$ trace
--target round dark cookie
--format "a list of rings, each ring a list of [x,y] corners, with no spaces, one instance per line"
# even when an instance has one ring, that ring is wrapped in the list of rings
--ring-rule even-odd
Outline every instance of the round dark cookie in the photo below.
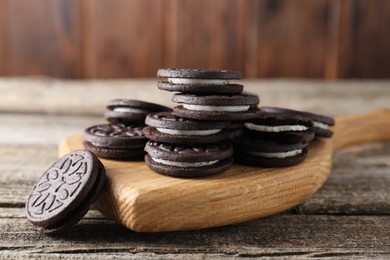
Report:
[[[255,119],[249,120],[245,123],[245,134],[252,137],[267,140],[271,140],[292,143],[307,143],[313,140],[315,136],[315,133],[313,129],[312,121],[306,118],[301,117],[296,115],[289,114],[289,115],[284,114],[280,114],[260,112]],[[261,126],[271,127],[284,126],[295,126],[306,127],[306,130],[286,131],[265,131],[264,129],[260,130],[251,129],[249,124],[252,124],[252,127]]]
[[[138,124],[129,125],[117,124],[105,124],[103,125],[98,125],[87,128],[84,132],[84,140],[83,144],[85,149],[94,152],[99,157],[113,159],[141,160],[144,155],[143,148],[148,139],[144,136],[143,131],[144,125]]]
[[[65,155],[56,161],[38,180],[34,185],[26,203],[26,214],[29,221],[33,224],[41,228],[41,231],[45,233],[58,233],[77,223],[86,213],[91,205],[96,199],[104,185],[105,177],[105,172],[104,167],[92,152],[79,150]]]
[[[219,129],[223,129],[227,128],[231,123],[227,121],[212,121],[214,122],[206,121],[192,120],[174,115],[172,112],[161,112],[159,113],[151,113],[146,117],[145,124],[153,127],[173,129],[182,130],[202,130]]]
[[[258,105],[260,101],[258,96],[252,94],[246,93],[241,94],[233,95],[204,95],[182,94],[173,94],[172,101],[177,103],[184,104],[199,105],[222,106],[247,105],[251,106]]]
[[[105,112],[105,117],[109,122],[114,123],[125,123],[125,124],[137,122],[143,122],[148,114],[154,112],[167,111],[171,111],[171,108],[157,104],[138,100],[130,99],[113,99],[108,102],[107,107],[108,111]],[[115,109],[121,109],[124,111],[115,111]]]
[[[236,152],[234,157],[236,162],[240,164],[258,167],[267,167],[271,168],[278,167],[283,167],[292,166],[300,163],[306,159],[308,151],[307,148],[303,148],[301,153],[298,154],[294,156],[283,158],[273,158],[257,156],[249,154],[244,151]]]
[[[205,96],[184,94],[175,94],[172,99],[172,101],[183,104],[182,105],[174,107],[174,114],[182,117],[200,120],[204,120],[219,121],[224,120],[228,121],[245,120],[251,119],[256,117],[258,112],[257,104],[259,103],[259,98],[255,95],[244,93],[246,94],[234,95],[209,95]],[[245,111],[232,112],[230,111],[206,111],[189,109],[185,107],[187,105],[214,106],[249,106],[249,109]]]
[[[335,121],[333,118],[308,112],[300,111],[289,109],[277,107],[262,107],[259,109],[263,112],[282,114],[295,115],[302,117],[307,118],[313,121],[313,125],[317,122],[330,126],[331,126],[335,125]],[[321,128],[314,125],[314,128],[316,136],[329,138],[333,135],[333,131],[327,128]]]
[[[306,158],[307,154],[307,148],[308,143],[285,143],[278,141],[271,141],[262,139],[254,138],[245,135],[231,140],[234,147],[234,154],[235,158],[238,163],[244,164],[252,166],[265,167],[282,167],[289,166],[297,164],[301,162]],[[301,150],[301,152],[297,154],[290,156],[282,158],[257,155],[253,153],[283,153],[292,151]]]
[[[232,140],[234,148],[242,151],[257,152],[277,153],[282,152],[286,152],[299,149],[302,149],[308,146],[309,143],[287,143],[280,141],[275,141],[256,138],[251,137],[246,135],[243,135]]]
[[[222,70],[217,70],[195,69],[185,69],[170,68],[166,69],[159,69],[157,72],[157,76],[161,78],[184,78],[207,79],[240,79],[244,78],[242,73],[238,71]]]
[[[194,94],[240,94],[243,90],[243,85],[237,84],[216,85],[196,84],[173,84],[168,82],[164,82],[160,81],[157,85],[159,89],[167,91]]]
[[[91,143],[84,140],[83,145],[84,149],[88,150],[94,153],[99,157],[108,159],[125,160],[139,161],[143,159],[145,153],[144,152],[144,146],[142,146],[135,148],[127,149],[123,148],[119,148],[101,147],[95,146]]]
[[[145,125],[143,124],[134,124],[130,125],[118,124],[104,124],[92,126],[84,130],[84,139],[89,142],[98,147],[119,148],[126,148],[124,149],[144,147],[147,140],[143,133],[143,129]]]
[[[230,122],[217,122],[193,120],[188,119],[176,116],[169,112],[162,112],[158,113],[149,114],[144,122],[149,126],[144,128],[144,133],[146,137],[152,140],[165,143],[182,144],[204,144],[221,142],[227,138],[227,133],[225,129],[230,125]],[[207,134],[204,134],[204,131],[209,131],[212,130],[219,130],[219,132]],[[196,131],[203,132],[203,134],[195,134]],[[191,133],[184,133],[187,131],[191,131]],[[171,131],[171,133],[166,132]]]
[[[198,146],[180,145],[171,145],[153,141],[149,141],[145,147],[145,151],[149,154],[145,155],[145,160],[148,166],[153,170],[159,173],[176,177],[197,177],[213,175],[225,171],[230,167],[232,163],[233,147],[227,142],[223,142],[218,144]],[[216,161],[218,161],[210,165],[193,167],[195,166],[180,166],[170,165],[154,160],[156,159],[169,161],[174,163],[198,163]]]

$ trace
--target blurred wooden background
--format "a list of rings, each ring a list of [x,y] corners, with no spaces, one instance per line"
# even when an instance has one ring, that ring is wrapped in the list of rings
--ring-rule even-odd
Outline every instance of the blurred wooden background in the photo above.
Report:
[[[0,76],[44,75],[65,78],[101,78],[154,77],[159,67],[190,67],[242,70],[247,78],[266,78],[273,77],[337,79],[342,78],[390,78],[390,0],[194,0],[117,0],[113,1],[95,0],[0,0]]]

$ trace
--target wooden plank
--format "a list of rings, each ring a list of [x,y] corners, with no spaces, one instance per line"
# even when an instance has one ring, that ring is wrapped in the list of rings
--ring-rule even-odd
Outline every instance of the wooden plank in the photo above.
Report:
[[[80,41],[78,28],[79,20],[77,1],[70,1],[58,0],[54,1],[40,0],[33,3],[19,0],[10,2],[10,14],[9,18],[10,30],[10,43],[8,51],[11,57],[11,75],[44,75],[73,78],[80,77],[80,55]]]
[[[390,184],[388,153],[390,153],[390,143],[376,143],[347,149],[335,155],[333,169],[328,180],[320,191],[304,203],[295,208],[295,212],[305,214],[390,214],[390,194],[388,188]],[[1,144],[0,149],[0,200],[0,205],[10,207],[19,207],[23,206],[27,195],[36,179],[54,162],[57,152],[56,144],[44,145],[7,145]],[[28,133],[32,130],[26,129],[22,139],[11,134],[10,138],[17,142],[32,143],[28,139]],[[61,124],[60,120],[53,118],[47,123],[51,125]],[[41,131],[40,135],[47,136],[53,133],[53,128],[45,131]],[[80,119],[79,126],[80,133],[84,127]],[[21,128],[25,120],[19,118]],[[0,117],[5,124],[9,122]],[[0,127],[0,132],[5,132],[3,128]],[[78,128],[75,123],[74,130]],[[15,124],[16,129],[20,126]]]
[[[156,80],[90,80],[86,81],[74,80],[60,81],[52,79],[8,79],[0,78],[0,111],[4,112],[37,113],[55,114],[90,115],[102,116],[105,110],[105,106],[108,100],[113,98],[124,97],[160,103],[171,107],[176,105],[170,101],[173,93],[158,90],[156,86]],[[321,81],[249,80],[241,81],[245,86],[245,90],[259,95],[261,99],[261,106],[280,106],[306,110],[334,116],[345,116],[368,112],[378,109],[389,107],[390,81],[341,81],[330,83]],[[370,98],[369,102],[361,97]],[[348,97],[348,103],[344,100]],[[93,95],[90,93],[99,93]]]
[[[4,257],[9,256],[38,255],[44,258],[59,254],[87,256],[91,253],[97,258],[123,256],[133,254],[153,253],[162,256],[173,254],[183,257],[188,254],[204,254],[210,257],[217,255],[243,257],[299,257],[303,258],[314,257],[385,257],[390,255],[390,222],[389,216],[338,216],[278,215],[272,217],[220,228],[216,228],[187,232],[151,233],[138,233],[132,232],[109,220],[84,218],[71,232],[62,236],[52,237],[39,234],[25,218],[0,218],[0,225],[1,231],[0,238],[2,242],[0,255]]]
[[[11,65],[9,52],[10,54],[10,32],[9,17],[10,5],[9,7],[10,1],[8,0],[2,0],[4,1],[0,1],[0,76],[6,76],[10,74],[10,67]]]
[[[51,58],[52,68],[50,76],[64,78],[82,78],[82,56],[83,52],[82,47],[82,29],[81,25],[82,23],[80,5],[81,7],[80,1],[74,0],[56,0],[47,2],[50,22],[49,20],[48,30],[51,35]]]
[[[390,26],[390,6],[388,2],[384,0],[374,1],[365,0],[355,1],[349,0],[340,2],[340,13],[338,59],[338,63],[337,76],[341,78],[388,78],[390,74],[388,67],[388,61],[390,57],[390,50],[388,47],[390,43],[390,35],[387,30]]]
[[[156,75],[156,70],[162,66],[162,1],[144,0],[96,1],[83,1],[84,31],[83,47],[84,51],[84,78],[107,78],[130,77],[152,77]]]
[[[254,15],[258,16],[257,27],[257,77],[307,77],[311,78],[316,77],[321,79],[324,75],[324,71],[323,67],[326,44],[326,37],[328,30],[329,18],[328,14],[329,4],[328,0],[318,1],[303,0],[301,1],[262,1],[258,7],[256,2],[254,7],[258,10]]]
[[[389,173],[390,165],[389,157],[390,151],[390,142],[384,142],[352,147],[339,152],[334,157],[333,170],[328,180],[318,193],[295,209],[300,214],[365,214],[390,215],[390,191],[389,193],[390,177]]]
[[[19,0],[10,2],[10,45],[12,46],[11,65],[12,75],[51,75],[51,47],[50,43],[52,39],[48,30],[48,26],[50,23],[49,14],[47,11],[47,0],[36,1],[34,4],[25,4],[29,2]]]
[[[164,11],[166,19],[164,25],[164,67],[204,68],[215,69],[222,69],[243,70],[244,41],[244,29],[245,9],[242,1],[236,0],[223,1],[191,0],[183,1],[171,0],[166,5]]]
[[[353,27],[349,29],[353,32],[354,46],[352,49],[351,77],[370,78],[386,78],[390,77],[390,73],[388,61],[390,58],[390,34],[389,30],[390,26],[390,6],[387,0],[372,1],[366,0],[362,0],[358,1],[355,1],[355,7],[353,15]]]

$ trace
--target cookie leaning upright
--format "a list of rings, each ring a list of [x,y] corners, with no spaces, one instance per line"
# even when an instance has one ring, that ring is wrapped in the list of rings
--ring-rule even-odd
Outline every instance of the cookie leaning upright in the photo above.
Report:
[[[26,204],[26,209],[27,219],[44,233],[52,234],[61,232],[67,230],[78,222],[87,212],[90,206],[97,198],[103,188],[105,181],[105,170],[103,165],[94,154],[88,151],[79,150],[65,155],[56,161],[38,180],[34,185],[28,198]]]
[[[229,80],[238,80],[243,78],[242,73],[238,71],[220,70],[190,69],[175,69],[158,69],[157,76],[161,79],[158,83],[158,88],[162,90],[185,93],[200,94],[240,94],[243,90],[243,85],[237,84],[232,84]]]

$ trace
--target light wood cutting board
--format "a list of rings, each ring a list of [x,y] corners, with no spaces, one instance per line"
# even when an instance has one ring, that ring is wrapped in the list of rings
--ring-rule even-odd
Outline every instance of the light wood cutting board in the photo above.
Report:
[[[95,208],[108,217],[113,219],[132,230],[140,232],[154,232],[195,229],[227,225],[270,215],[278,213],[300,204],[311,196],[321,187],[328,177],[331,170],[333,152],[344,147],[374,141],[390,140],[390,110],[385,109],[371,113],[354,117],[338,118],[334,130],[335,134],[332,139],[319,139],[310,144],[307,159],[299,165],[283,168],[257,168],[235,164],[227,171],[216,176],[196,179],[183,179],[168,177],[154,172],[148,168],[144,162],[127,162],[102,159],[106,169],[108,180],[103,192],[95,204]],[[74,150],[83,149],[81,135],[66,138],[59,144],[59,156]]]

